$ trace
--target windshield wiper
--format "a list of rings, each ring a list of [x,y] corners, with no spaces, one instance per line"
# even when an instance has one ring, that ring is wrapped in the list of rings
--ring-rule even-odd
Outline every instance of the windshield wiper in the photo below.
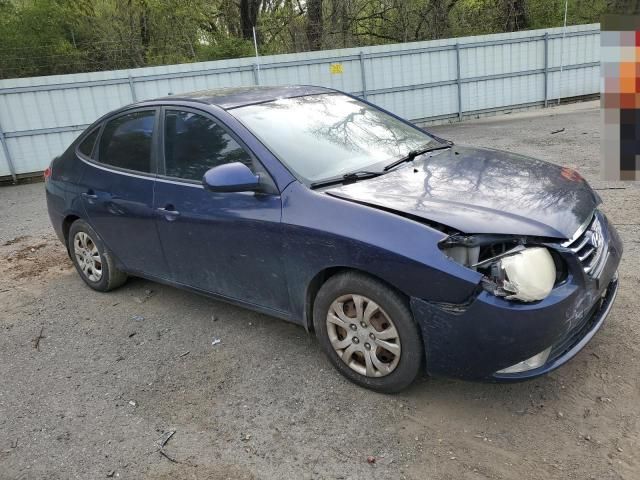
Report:
[[[453,144],[451,141],[450,143],[429,147],[419,149],[410,151],[407,155],[391,163],[383,168],[383,171],[388,171],[403,163],[413,161],[416,157],[429,152],[450,148],[451,148]]]
[[[385,172],[368,171],[362,170],[363,171],[358,171],[347,173],[339,177],[336,177],[329,179],[311,183],[310,186],[312,188],[316,188],[338,184],[347,184],[354,183],[359,180],[373,178],[381,175]]]
[[[414,160],[418,156],[430,152],[453,147],[453,142],[443,140],[443,142],[435,146],[425,147],[411,151],[405,156],[384,167],[382,171],[370,171],[364,170],[347,173],[341,176],[336,177],[311,183],[310,186],[312,189],[339,184],[347,184],[354,183],[360,180],[372,178],[382,175],[400,164]]]

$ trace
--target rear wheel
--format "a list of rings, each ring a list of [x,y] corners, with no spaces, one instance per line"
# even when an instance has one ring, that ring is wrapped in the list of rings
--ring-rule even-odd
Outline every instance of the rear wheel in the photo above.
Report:
[[[335,367],[350,380],[364,387],[381,392],[396,392],[406,387],[414,381],[421,369],[424,351],[418,327],[415,323],[403,297],[379,281],[355,272],[349,272],[332,277],[321,287],[314,304],[314,327],[322,347]]]
[[[96,290],[105,292],[118,287],[126,281],[127,275],[116,267],[112,255],[104,245],[97,233],[83,220],[76,220],[70,227],[68,238],[68,247],[73,263],[81,277],[90,287]]]

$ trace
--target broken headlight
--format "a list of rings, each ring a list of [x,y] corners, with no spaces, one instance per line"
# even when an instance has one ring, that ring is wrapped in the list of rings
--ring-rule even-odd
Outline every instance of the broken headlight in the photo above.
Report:
[[[525,239],[515,239],[507,240],[489,236],[467,237],[451,236],[441,246],[445,254],[455,261],[475,270],[484,275],[482,282],[483,287],[494,295],[524,302],[531,302],[541,300],[547,297],[553,288],[566,274],[563,263],[546,248],[541,246],[527,246]]]
[[[556,266],[553,258],[548,249],[541,247],[523,248],[512,254],[508,254],[489,262],[487,266],[489,275],[486,275],[483,284],[485,288],[495,295],[504,297],[510,300],[519,300],[525,302],[531,302],[541,300],[547,297],[551,291],[556,281]]]

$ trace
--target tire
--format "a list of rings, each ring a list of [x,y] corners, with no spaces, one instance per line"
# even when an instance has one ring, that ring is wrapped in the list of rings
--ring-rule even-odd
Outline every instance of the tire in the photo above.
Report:
[[[339,372],[354,383],[372,390],[385,393],[397,392],[409,386],[420,373],[425,356],[421,335],[404,298],[398,293],[379,281],[357,272],[346,272],[332,277],[321,287],[314,302],[313,315],[314,328],[322,349]]]
[[[112,290],[122,285],[127,279],[127,275],[116,267],[113,257],[98,235],[89,224],[82,220],[76,220],[70,227],[68,238],[68,247],[70,255],[75,267],[83,281],[94,290],[105,292]]]

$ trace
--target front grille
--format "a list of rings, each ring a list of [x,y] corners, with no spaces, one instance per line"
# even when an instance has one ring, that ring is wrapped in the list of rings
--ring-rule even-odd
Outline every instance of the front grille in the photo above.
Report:
[[[592,277],[597,278],[601,272],[606,260],[607,245],[605,237],[603,233],[602,220],[600,214],[596,212],[587,227],[575,237],[562,245],[574,252],[581,263],[585,272]]]

